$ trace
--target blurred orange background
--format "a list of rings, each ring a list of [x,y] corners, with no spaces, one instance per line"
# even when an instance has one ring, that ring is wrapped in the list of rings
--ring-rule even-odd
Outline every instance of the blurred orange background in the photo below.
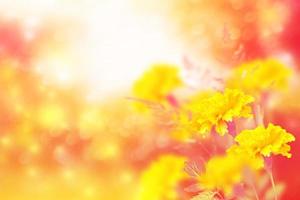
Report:
[[[274,178],[286,185],[282,198],[288,200],[298,199],[300,182],[297,176],[300,165],[298,134],[300,130],[300,85],[299,80],[300,29],[298,25],[300,18],[300,3],[296,0],[262,0],[258,1],[234,0],[170,0],[164,1],[152,0],[99,0],[41,0],[17,1],[8,0],[0,2],[0,194],[0,199],[18,200],[37,199],[45,200],[62,199],[76,200],[89,199],[121,200],[126,199],[141,199],[139,194],[143,185],[143,174],[163,155],[188,156],[194,158],[203,153],[198,144],[189,145],[181,143],[170,136],[170,130],[165,113],[154,115],[145,115],[132,110],[131,88],[135,80],[153,63],[162,62],[172,63],[186,68],[191,62],[200,70],[211,69],[217,78],[223,76],[241,63],[257,59],[273,57],[290,66],[293,71],[291,86],[287,91],[275,97],[265,111],[266,116],[265,121],[275,123],[295,134],[296,140],[292,145],[292,158],[288,160],[274,159]],[[184,189],[193,182],[188,180],[179,184],[176,190],[181,199],[190,199],[193,193]],[[196,73],[194,77],[186,77],[187,81],[200,87],[204,85],[206,80],[192,81],[200,77]],[[163,181],[168,175],[166,169],[166,174],[157,174]],[[176,199],[171,197],[161,197],[161,200]]]

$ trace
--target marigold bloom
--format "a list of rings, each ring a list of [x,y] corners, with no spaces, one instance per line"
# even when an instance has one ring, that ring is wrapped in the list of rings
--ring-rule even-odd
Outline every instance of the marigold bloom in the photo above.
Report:
[[[187,178],[187,174],[183,170],[185,163],[185,158],[180,156],[170,155],[164,155],[156,161],[151,164],[149,168],[144,171],[141,177],[141,182],[140,189],[138,195],[138,200],[162,200],[160,199],[169,200],[174,200],[178,199],[178,195],[176,191],[176,187],[179,182],[186,178]]]
[[[274,59],[268,59],[266,60],[257,60],[249,62],[250,63],[245,63],[235,69],[233,73],[229,78],[227,82],[227,87],[240,89],[250,94],[255,95],[261,94],[261,93],[271,89],[285,89],[288,83],[288,78],[292,71],[286,66],[278,61]]]
[[[218,156],[214,157],[207,162],[205,166],[205,173],[201,174],[198,178],[201,187],[207,190],[215,190],[215,189],[223,191],[227,194],[231,193],[234,185],[238,183],[242,180],[242,172],[246,165],[242,157],[229,154],[228,154],[224,156]]]
[[[141,78],[136,81],[133,87],[133,92],[135,96],[136,97],[141,99],[150,100],[157,102],[160,102],[165,101],[167,96],[176,88],[182,85],[182,82],[179,75],[179,71],[178,67],[173,65],[167,64],[156,64],[152,66],[152,68],[145,72],[143,76]]]
[[[183,127],[190,131],[196,131],[204,135],[208,134],[215,127],[216,132],[222,135],[226,134],[228,131],[227,123],[231,121],[236,118],[247,118],[252,117],[250,103],[254,102],[254,98],[248,95],[246,95],[242,92],[238,90],[226,89],[224,93],[216,92],[211,95],[205,97],[196,101],[193,101],[186,105],[184,109],[190,111],[190,116],[183,116],[179,118],[179,124],[183,124]]]
[[[238,144],[240,148],[249,149],[254,155],[263,156],[269,156],[272,154],[277,155],[281,155],[290,158],[292,154],[288,152],[292,149],[288,143],[294,141],[295,137],[279,126],[276,126],[270,123],[267,128],[260,126],[253,130],[245,130],[236,136],[235,140]]]

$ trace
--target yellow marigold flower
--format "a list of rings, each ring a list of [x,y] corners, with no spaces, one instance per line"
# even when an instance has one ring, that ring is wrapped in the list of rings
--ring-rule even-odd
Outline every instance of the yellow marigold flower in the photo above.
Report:
[[[290,158],[292,154],[288,152],[292,149],[288,143],[294,141],[295,137],[279,126],[276,126],[270,123],[267,128],[260,126],[253,130],[245,130],[236,136],[235,140],[238,144],[240,148],[248,149],[258,156],[269,156],[272,154],[277,155],[281,155]]]
[[[228,131],[227,123],[232,121],[235,118],[247,118],[252,117],[250,103],[254,102],[254,98],[250,96],[245,94],[239,90],[226,89],[223,93],[217,92],[207,97],[202,98],[197,101],[193,101],[186,105],[184,109],[190,112],[190,116],[183,116],[179,118],[179,124],[183,124],[183,127],[190,131],[196,130],[200,133],[205,135],[209,133],[215,127],[216,132],[222,135],[226,134]]]
[[[133,87],[133,92],[135,96],[135,97],[147,100],[151,100],[153,101],[160,102],[165,101],[167,96],[176,88],[182,85],[182,82],[179,75],[179,71],[178,67],[173,65],[167,64],[156,64],[152,66],[152,68],[145,72],[143,76],[135,82],[134,86]]]
[[[235,156],[231,154],[228,154],[224,156],[218,156],[214,157],[207,162],[205,168],[205,172],[198,177],[199,182],[200,186],[201,187],[207,190],[216,190],[214,189],[220,190],[225,192],[225,194],[230,194],[232,191],[234,185],[242,181],[242,174],[243,170],[246,166],[244,160],[239,156]]]
[[[183,170],[185,163],[185,158],[179,156],[171,155],[164,155],[150,165],[149,168],[144,171],[141,177],[141,181],[140,188],[138,194],[138,200],[177,200],[179,199],[178,195],[176,191],[176,187],[181,180],[187,178],[187,174]]]
[[[288,67],[278,61],[274,59],[269,59],[265,60],[256,60],[251,62],[245,63],[235,69],[230,77],[227,82],[227,87],[232,88],[237,88],[242,90],[250,94],[255,95],[259,94],[267,90],[274,89],[282,89],[286,88],[291,71]]]

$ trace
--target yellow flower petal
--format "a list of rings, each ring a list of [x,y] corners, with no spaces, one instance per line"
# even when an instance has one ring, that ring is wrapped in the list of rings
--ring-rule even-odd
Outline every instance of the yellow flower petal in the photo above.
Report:
[[[191,101],[186,106],[185,104],[183,110],[187,110],[191,113],[191,120],[187,123],[180,123],[184,121],[179,121],[179,126],[183,127],[186,129],[190,129],[192,126],[194,130],[198,130],[199,133],[203,135],[207,135],[215,128],[216,132],[222,135],[226,134],[228,131],[227,123],[232,121],[233,119],[237,118],[252,117],[251,109],[250,105],[254,100],[254,98],[238,90],[226,89],[223,93],[219,92],[216,92],[209,95],[203,95],[203,98],[199,98],[195,101]],[[186,112],[183,112],[183,116]]]
[[[147,100],[151,100],[159,102],[164,101],[167,95],[168,95],[176,88],[182,85],[182,82],[179,75],[179,68],[176,66],[168,64],[155,64],[147,71],[144,74],[141,78],[136,81],[133,87],[133,93],[135,97]]]
[[[144,171],[141,177],[141,181],[139,190],[138,195],[138,200],[159,200],[163,199],[168,200],[178,200],[178,195],[176,189],[177,184],[188,176],[184,171],[185,162],[186,160],[184,157],[172,155],[162,155],[158,160],[153,162],[149,167],[149,168]]]

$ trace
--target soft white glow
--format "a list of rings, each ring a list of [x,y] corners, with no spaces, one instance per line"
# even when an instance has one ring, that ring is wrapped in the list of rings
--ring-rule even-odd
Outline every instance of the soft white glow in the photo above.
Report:
[[[47,0],[35,1],[29,0],[26,4],[22,1],[13,1],[2,6],[8,8],[2,10],[8,10],[12,7],[17,8],[6,15],[17,16],[24,22],[24,37],[31,41],[35,36],[35,29],[39,24],[47,23],[48,18],[60,21],[66,20],[66,30],[57,30],[57,34],[63,34],[63,31],[69,30],[72,33],[66,37],[67,42],[61,41],[68,46],[64,55],[57,53],[57,49],[51,49],[36,60],[35,65],[39,67],[39,71],[44,77],[49,82],[66,85],[67,84],[74,84],[80,81],[91,90],[92,96],[101,96],[112,91],[121,90],[125,88],[129,88],[133,81],[150,65],[156,62],[164,62],[179,63],[181,56],[180,49],[169,33],[169,28],[161,16],[149,15],[138,13],[133,9],[137,7],[131,0],[89,0],[71,1]],[[74,23],[79,27],[80,33],[77,29],[73,31]],[[70,21],[73,23],[71,28],[68,27]],[[68,63],[68,67],[60,63]]]
[[[88,66],[84,71],[87,75],[88,79],[87,81],[94,90],[98,90],[104,92],[114,89],[119,89],[126,86],[128,87],[149,65],[155,62],[161,61],[177,63],[180,59],[179,48],[174,46],[175,42],[167,35],[167,26],[163,22],[161,18],[153,18],[150,16],[143,16],[135,14],[131,8],[129,3],[125,1],[108,1],[107,3],[94,9],[86,18],[87,23],[88,37],[86,37],[85,50]]]

